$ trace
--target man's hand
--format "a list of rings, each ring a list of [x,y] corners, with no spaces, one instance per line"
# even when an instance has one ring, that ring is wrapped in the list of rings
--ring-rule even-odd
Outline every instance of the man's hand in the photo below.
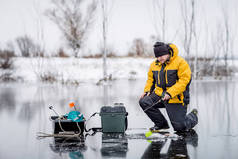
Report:
[[[144,97],[145,95],[149,96],[150,94],[150,92],[146,92],[142,94],[140,98],[140,99]]]
[[[161,99],[164,101],[166,101],[170,99],[171,98],[169,94],[165,93],[164,97]]]

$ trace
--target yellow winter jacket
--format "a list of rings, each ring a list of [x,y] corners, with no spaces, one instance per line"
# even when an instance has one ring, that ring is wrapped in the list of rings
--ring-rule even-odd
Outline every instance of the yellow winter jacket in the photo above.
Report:
[[[144,92],[150,92],[154,91],[158,96],[162,96],[162,92],[167,92],[171,97],[168,103],[179,103],[186,104],[186,106],[189,102],[189,87],[191,80],[191,72],[190,68],[188,64],[182,57],[178,56],[178,51],[177,47],[173,44],[169,44],[170,49],[171,48],[169,61],[167,61],[163,71],[161,72],[160,72],[162,68],[162,65],[157,59],[151,63],[148,74],[148,79],[146,83],[146,85],[144,89]],[[164,86],[161,81],[165,81]],[[162,72],[164,75],[162,78],[161,75]]]

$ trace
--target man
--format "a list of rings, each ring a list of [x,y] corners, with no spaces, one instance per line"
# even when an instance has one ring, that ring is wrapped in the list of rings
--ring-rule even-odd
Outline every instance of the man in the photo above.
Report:
[[[197,114],[197,110],[193,108],[192,112],[186,115],[187,111],[187,106],[189,103],[189,87],[191,80],[191,72],[190,68],[188,64],[182,57],[178,56],[178,51],[177,47],[173,44],[167,44],[160,42],[156,42],[154,46],[154,52],[156,60],[151,63],[145,88],[144,87],[144,92],[141,96],[139,103],[141,107],[155,125],[150,130],[154,131],[162,129],[168,129],[169,127],[168,122],[158,108],[165,108],[166,110],[172,125],[175,131],[183,132],[188,130],[194,127],[198,122]]]

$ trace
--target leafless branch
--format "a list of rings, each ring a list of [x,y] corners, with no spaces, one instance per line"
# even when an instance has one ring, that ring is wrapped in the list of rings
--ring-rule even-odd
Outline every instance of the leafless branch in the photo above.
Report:
[[[83,9],[81,8],[83,1],[84,0],[52,0],[52,4],[54,5],[54,8],[48,10],[46,14],[58,27],[63,34],[68,46],[73,50],[75,58],[79,56],[78,53],[81,48],[83,41],[86,37],[86,35],[88,32],[93,22],[94,13],[95,13],[97,5],[96,1],[94,0],[89,4],[88,3],[87,9],[85,14],[83,14]]]

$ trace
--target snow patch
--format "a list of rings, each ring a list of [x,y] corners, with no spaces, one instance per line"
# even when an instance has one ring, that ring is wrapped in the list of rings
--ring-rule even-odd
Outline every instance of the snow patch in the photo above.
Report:
[[[55,80],[60,81],[84,81],[92,80],[97,81],[103,78],[103,59],[88,58],[84,59],[85,58],[27,58],[19,57],[14,59],[14,67],[16,70],[15,75],[23,78],[27,82],[37,82],[41,81],[42,76],[54,76]],[[126,58],[107,58],[107,74],[112,76],[112,79],[127,79],[131,80],[140,78],[147,79],[147,72],[149,68],[150,64],[154,59],[152,58],[135,58],[130,57]]]

